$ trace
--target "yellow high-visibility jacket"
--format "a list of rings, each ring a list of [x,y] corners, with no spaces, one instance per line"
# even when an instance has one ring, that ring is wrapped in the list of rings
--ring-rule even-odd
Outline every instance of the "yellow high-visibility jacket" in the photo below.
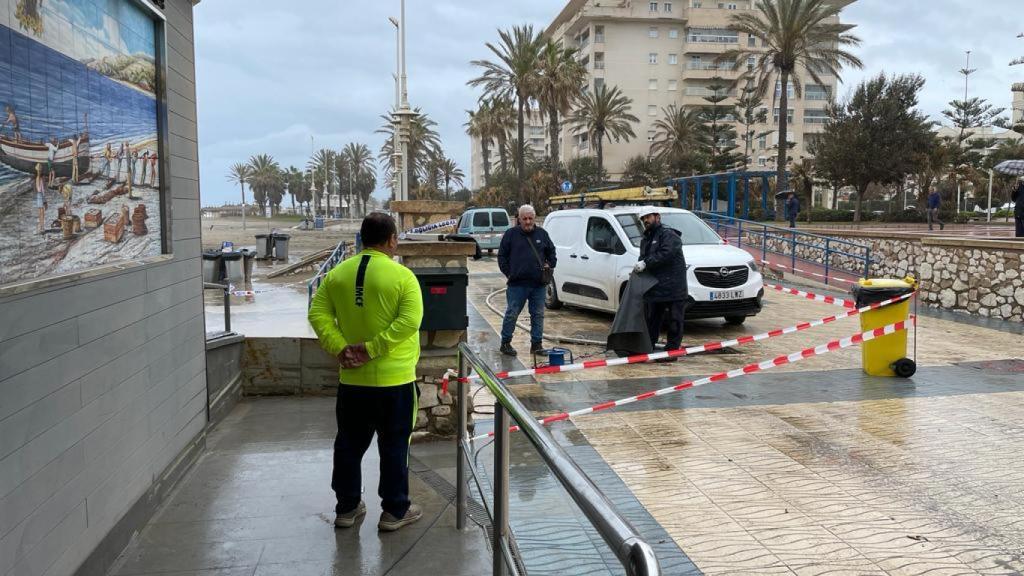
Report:
[[[423,303],[418,280],[410,270],[379,251],[368,248],[337,266],[326,275],[316,293],[308,314],[308,320],[319,338],[321,346],[335,357],[348,345],[364,343],[372,360],[358,369],[340,369],[340,380],[343,384],[382,387],[407,384],[416,380],[416,367],[420,353],[419,333],[423,315]]]

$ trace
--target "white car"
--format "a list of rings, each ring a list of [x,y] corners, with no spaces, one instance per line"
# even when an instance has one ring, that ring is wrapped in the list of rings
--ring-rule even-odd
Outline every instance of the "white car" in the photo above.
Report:
[[[573,209],[553,212],[546,217],[543,226],[557,248],[557,263],[552,284],[548,286],[547,307],[554,309],[566,304],[615,313],[631,272],[638,260],[643,228],[638,216],[641,206],[607,209]],[[724,318],[729,324],[742,324],[746,318],[760,313],[764,292],[763,279],[752,256],[743,250],[725,243],[716,232],[690,211],[676,208],[658,208],[663,224],[681,232],[686,263],[689,304],[685,319]]]

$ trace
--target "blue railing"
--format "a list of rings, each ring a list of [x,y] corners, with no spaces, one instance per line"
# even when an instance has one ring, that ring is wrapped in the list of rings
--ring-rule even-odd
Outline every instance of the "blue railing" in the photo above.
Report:
[[[695,211],[698,215],[715,228],[716,232],[731,244],[761,252],[763,261],[769,261],[769,254],[789,259],[791,271],[799,269],[798,262],[807,262],[824,268],[824,283],[829,285],[830,277],[837,273],[866,278],[870,277],[872,262],[870,246],[832,237],[805,232],[794,229],[735,218],[711,212]]]
[[[350,246],[348,242],[342,241],[336,247],[329,257],[324,261],[318,269],[316,274],[307,282],[307,294],[308,296],[307,307],[311,306],[312,299],[326,274],[347,257]]]

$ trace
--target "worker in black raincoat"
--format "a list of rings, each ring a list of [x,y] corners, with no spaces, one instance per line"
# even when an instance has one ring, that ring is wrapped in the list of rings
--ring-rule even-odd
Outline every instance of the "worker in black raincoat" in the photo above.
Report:
[[[636,273],[648,272],[657,278],[657,284],[645,293],[644,298],[647,326],[653,347],[658,340],[663,322],[667,319],[668,326],[666,350],[678,350],[681,346],[687,298],[687,268],[682,248],[681,233],[662,224],[657,207],[646,207],[639,215],[645,229],[640,248],[640,257],[634,269]]]

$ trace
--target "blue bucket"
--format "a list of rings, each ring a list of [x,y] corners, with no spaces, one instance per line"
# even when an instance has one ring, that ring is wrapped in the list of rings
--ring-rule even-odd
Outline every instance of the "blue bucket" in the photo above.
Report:
[[[552,348],[547,351],[549,363],[550,366],[561,366],[565,365],[566,355],[570,352],[566,349],[560,348]]]

